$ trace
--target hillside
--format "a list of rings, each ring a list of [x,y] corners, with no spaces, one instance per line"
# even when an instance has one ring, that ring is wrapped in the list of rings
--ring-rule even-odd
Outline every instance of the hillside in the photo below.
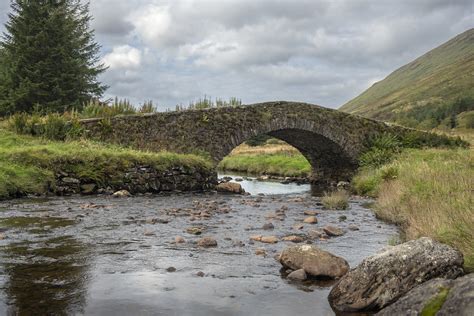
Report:
[[[462,124],[473,129],[474,112],[474,29],[470,29],[395,71],[383,80],[376,83],[359,96],[342,106],[341,110],[347,112],[378,119],[398,122],[406,125],[431,128],[441,124],[452,125]]]

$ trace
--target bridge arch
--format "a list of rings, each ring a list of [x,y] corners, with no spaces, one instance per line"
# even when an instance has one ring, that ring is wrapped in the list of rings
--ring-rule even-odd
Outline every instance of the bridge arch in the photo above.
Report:
[[[313,180],[321,182],[335,182],[349,179],[357,167],[358,158],[365,149],[366,139],[385,132],[401,132],[401,128],[389,126],[382,122],[368,119],[311,104],[281,101],[234,107],[229,107],[138,115],[116,117],[107,122],[108,128],[104,129],[103,119],[92,119],[81,121],[86,130],[86,136],[93,138],[136,148],[156,151],[165,150],[183,153],[207,153],[214,161],[216,165],[236,147],[254,136],[265,134],[283,140],[298,149],[308,160],[313,167]]]

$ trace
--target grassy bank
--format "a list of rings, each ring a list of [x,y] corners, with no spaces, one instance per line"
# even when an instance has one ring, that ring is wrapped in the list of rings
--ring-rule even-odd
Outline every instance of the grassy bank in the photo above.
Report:
[[[226,171],[242,172],[259,175],[272,175],[294,177],[305,177],[311,175],[311,166],[304,156],[294,148],[286,144],[272,144],[256,147],[248,146],[244,144],[236,148],[230,155],[223,159],[219,165],[219,169]]]
[[[164,170],[173,166],[183,166],[187,168],[211,168],[211,164],[203,158],[192,155],[182,155],[171,153],[150,153],[121,148],[117,146],[105,145],[88,141],[55,142],[29,136],[19,135],[0,128],[0,199],[27,194],[42,194],[55,185],[55,173],[60,171],[71,172],[85,179],[100,183],[106,179],[112,179],[116,173],[122,171],[135,164],[149,165],[159,170]]]
[[[381,218],[401,225],[406,239],[411,239],[423,236],[429,236],[458,248],[465,254],[465,266],[470,270],[474,270],[474,200],[473,196],[474,184],[474,166],[473,151],[468,149],[449,150],[445,149],[427,149],[425,150],[406,150],[393,161],[378,168],[362,170],[354,179],[353,184],[358,194],[377,197],[375,212]]]

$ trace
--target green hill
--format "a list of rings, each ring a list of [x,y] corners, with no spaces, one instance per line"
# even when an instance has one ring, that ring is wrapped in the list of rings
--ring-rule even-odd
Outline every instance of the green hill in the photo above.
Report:
[[[396,122],[413,127],[432,128],[442,125],[449,127],[459,127],[474,128],[474,29],[470,29],[395,71],[383,80],[376,83],[359,96],[342,106],[341,110],[347,112],[377,119]]]

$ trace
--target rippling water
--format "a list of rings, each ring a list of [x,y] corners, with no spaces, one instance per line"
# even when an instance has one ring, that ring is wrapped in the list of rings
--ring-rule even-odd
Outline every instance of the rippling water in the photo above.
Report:
[[[280,275],[281,266],[273,257],[291,242],[281,242],[274,244],[249,243],[249,237],[256,234],[282,236],[306,232],[310,229],[332,224],[346,228],[346,235],[314,243],[318,246],[343,257],[353,266],[369,255],[387,245],[388,239],[397,234],[396,227],[379,222],[369,209],[364,208],[364,200],[352,200],[348,211],[322,211],[317,198],[310,195],[308,186],[287,185],[249,181],[241,183],[251,193],[279,194],[260,196],[240,196],[217,194],[190,194],[141,196],[123,199],[114,199],[107,196],[17,200],[0,203],[0,228],[4,237],[0,242],[0,314],[40,315],[47,314],[125,315],[334,315],[326,299],[331,283],[291,283]],[[195,245],[200,236],[189,235],[185,231],[190,226],[205,226],[204,236],[213,236],[218,242],[218,248],[201,249]],[[217,205],[218,211],[212,217],[192,220],[191,216],[184,216],[180,210],[192,210],[202,204]],[[286,218],[282,221],[273,221],[274,231],[262,231],[261,226],[268,221],[265,216],[286,205]],[[302,231],[295,231],[293,225],[303,222],[305,210],[320,210],[318,225],[306,225]],[[255,255],[256,248],[265,248],[268,255],[264,257]],[[175,236],[183,236],[187,242],[181,245],[174,243]],[[347,230],[350,223],[359,226],[359,231]],[[175,267],[177,272],[167,272],[167,267]],[[346,215],[347,220],[340,222],[341,215]],[[196,276],[199,271],[204,272],[204,277]]]

